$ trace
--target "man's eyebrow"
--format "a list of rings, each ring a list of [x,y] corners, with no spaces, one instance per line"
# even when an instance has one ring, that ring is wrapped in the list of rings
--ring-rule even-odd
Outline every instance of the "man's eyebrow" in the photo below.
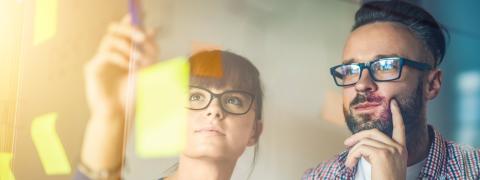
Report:
[[[347,59],[349,60],[345,60],[341,63],[344,64],[350,64],[354,63],[355,60],[353,59]]]
[[[371,61],[383,58],[399,57],[403,57],[397,54],[379,54],[381,55],[376,55],[374,58],[369,60],[370,61]],[[350,64],[355,63],[356,60],[352,58],[353,59],[348,59],[343,61],[342,64]]]
[[[375,56],[374,60],[380,59],[383,58],[400,57],[403,57],[397,54],[392,54],[384,55],[380,54],[380,55]]]

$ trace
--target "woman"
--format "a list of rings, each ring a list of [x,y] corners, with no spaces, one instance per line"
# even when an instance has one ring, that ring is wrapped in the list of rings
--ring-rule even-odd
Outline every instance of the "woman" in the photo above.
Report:
[[[191,72],[190,81],[190,92],[188,108],[186,146],[180,155],[177,169],[173,174],[163,179],[189,179],[216,179],[223,180],[230,179],[237,161],[247,147],[256,145],[263,128],[261,120],[262,102],[262,91],[260,85],[259,72],[248,60],[236,54],[224,51],[205,51],[193,55],[189,60]],[[135,66],[138,70],[152,64],[157,56],[154,31],[150,30],[143,31],[130,25],[130,19],[127,15],[120,23],[112,24],[102,41],[99,50],[96,55],[87,65],[85,69],[87,99],[91,112],[91,117],[87,125],[77,179],[119,179],[123,159],[125,102],[128,74],[132,44],[138,47]],[[212,62],[220,62],[219,69],[212,69]]]

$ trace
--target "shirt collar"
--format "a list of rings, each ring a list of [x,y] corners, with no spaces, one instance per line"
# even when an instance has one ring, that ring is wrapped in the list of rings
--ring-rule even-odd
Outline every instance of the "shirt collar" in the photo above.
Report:
[[[444,172],[447,158],[446,159],[447,154],[446,149],[446,141],[438,131],[431,126],[429,124],[428,129],[428,130],[431,142],[429,148],[429,150],[425,165],[423,167],[420,173],[420,177],[437,177],[441,176]]]
[[[344,150],[337,158],[337,159],[339,163],[339,170],[337,176],[343,176],[352,177],[356,174],[357,168],[357,166],[355,166],[351,169],[345,166],[345,164],[348,154],[349,151],[348,150]]]

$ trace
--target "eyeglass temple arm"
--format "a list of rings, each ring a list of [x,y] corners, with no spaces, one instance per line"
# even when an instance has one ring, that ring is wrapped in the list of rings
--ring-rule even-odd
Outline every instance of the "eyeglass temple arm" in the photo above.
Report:
[[[421,63],[406,59],[404,59],[404,62],[405,64],[418,69],[423,70],[431,70],[432,68],[432,66],[428,64],[424,63]]]

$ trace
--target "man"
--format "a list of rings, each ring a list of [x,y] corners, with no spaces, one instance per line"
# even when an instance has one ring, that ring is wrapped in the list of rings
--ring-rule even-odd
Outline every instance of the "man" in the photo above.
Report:
[[[440,26],[431,15],[421,8],[401,1],[377,1],[363,4],[356,14],[353,29],[345,45],[342,64],[330,69],[336,85],[343,87],[343,107],[346,123],[353,134],[343,142],[348,148],[334,159],[324,162],[312,169],[307,170],[303,179],[446,179],[480,179],[480,151],[468,147],[464,147],[444,139],[438,131],[428,124],[426,115],[427,103],[438,95],[442,84],[442,72],[438,67],[442,60],[445,53],[445,39]]]

